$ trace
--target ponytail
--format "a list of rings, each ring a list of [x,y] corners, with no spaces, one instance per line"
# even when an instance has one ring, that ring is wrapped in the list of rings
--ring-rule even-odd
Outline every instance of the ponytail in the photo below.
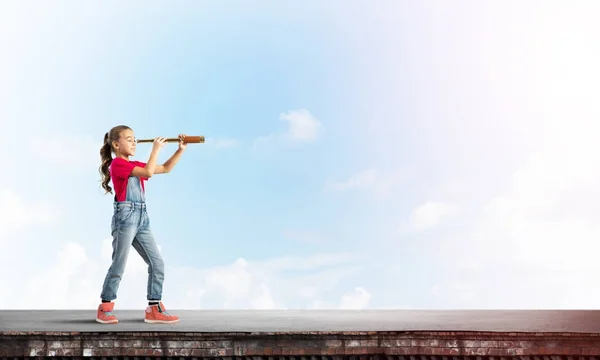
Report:
[[[103,188],[105,189],[106,193],[112,193],[112,189],[109,184],[110,180],[110,176],[109,169],[110,165],[112,162],[112,147],[110,141],[109,133],[107,132],[104,138],[104,143],[100,150],[101,161],[101,165],[99,171],[102,176],[102,181],[101,183]]]
[[[104,135],[104,143],[100,150],[101,162],[101,166],[99,167],[99,171],[102,177],[101,183],[103,187],[107,194],[112,192],[113,189],[109,186],[110,178],[110,171],[109,173],[110,166],[113,160],[112,155],[112,143],[115,141],[119,141],[121,134],[122,130],[131,130],[131,128],[125,125],[119,125],[114,127],[108,132]]]

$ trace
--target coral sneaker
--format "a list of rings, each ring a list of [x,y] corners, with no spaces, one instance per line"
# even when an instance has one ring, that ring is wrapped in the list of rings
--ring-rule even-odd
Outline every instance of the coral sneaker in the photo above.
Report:
[[[108,303],[101,303],[98,308],[97,314],[96,321],[103,324],[113,324],[118,323],[118,319],[116,317],[112,312],[115,304],[112,302]]]
[[[179,317],[172,315],[168,314],[162,302],[157,305],[151,305],[146,308],[145,313],[145,317],[144,321],[147,323],[159,323],[168,324],[175,323],[179,321]]]

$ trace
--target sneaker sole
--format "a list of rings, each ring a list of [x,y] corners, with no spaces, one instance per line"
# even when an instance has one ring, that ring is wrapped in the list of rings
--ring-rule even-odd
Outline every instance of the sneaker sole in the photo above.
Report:
[[[179,322],[179,320],[173,320],[169,321],[165,320],[156,320],[144,319],[144,322],[147,323],[154,324],[159,323],[166,324],[170,324]]]
[[[105,321],[98,318],[96,318],[96,322],[103,324],[114,324],[118,323],[118,320],[111,320]]]

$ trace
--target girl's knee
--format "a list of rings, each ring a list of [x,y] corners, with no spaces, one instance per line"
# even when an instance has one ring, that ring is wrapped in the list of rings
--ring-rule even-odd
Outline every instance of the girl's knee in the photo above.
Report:
[[[164,271],[165,265],[163,260],[162,257],[158,257],[154,259],[153,258],[152,264],[153,265],[151,265],[154,272],[158,272],[163,273]]]

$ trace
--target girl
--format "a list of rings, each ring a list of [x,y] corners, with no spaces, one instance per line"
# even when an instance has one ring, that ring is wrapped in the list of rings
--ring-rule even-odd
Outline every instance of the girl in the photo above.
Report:
[[[118,289],[132,245],[148,265],[147,299],[149,303],[145,311],[145,323],[174,323],[179,321],[179,317],[167,314],[161,301],[164,276],[164,263],[151,231],[145,201],[145,182],[154,175],[170,172],[179,160],[188,145],[181,141],[175,154],[161,166],[156,164],[159,151],[165,144],[165,138],[159,137],[154,140],[151,154],[147,163],[136,161],[130,161],[129,157],[135,155],[136,143],[133,130],[127,126],[121,125],[113,128],[105,134],[104,143],[100,151],[102,163],[99,169],[102,176],[102,186],[108,193],[112,193],[112,188],[108,185],[111,179],[115,190],[114,203],[114,212],[111,225],[113,240],[112,263],[105,278],[101,294],[101,303],[98,307],[96,321],[105,324],[119,323],[117,317],[112,313]],[[179,135],[182,140],[186,135]],[[115,158],[111,158],[114,152]]]

